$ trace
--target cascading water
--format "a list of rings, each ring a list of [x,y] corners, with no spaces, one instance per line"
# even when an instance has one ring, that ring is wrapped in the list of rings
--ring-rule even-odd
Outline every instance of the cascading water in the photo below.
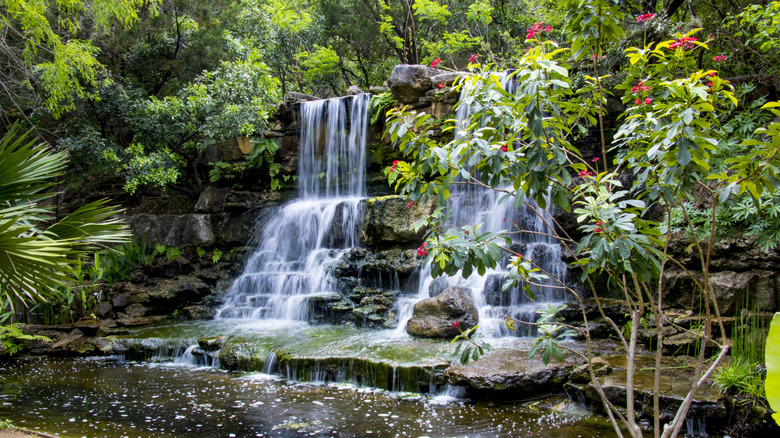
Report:
[[[307,320],[307,300],[310,296],[336,292],[327,268],[342,256],[347,249],[358,246],[358,229],[361,219],[361,201],[365,196],[365,149],[370,95],[362,94],[352,97],[305,102],[301,103],[301,148],[299,162],[299,198],[281,207],[263,226],[260,246],[248,260],[241,276],[236,279],[227,292],[224,305],[217,311],[217,318],[241,318],[299,320]],[[346,115],[349,107],[349,130]]]
[[[535,295],[534,301],[530,299],[521,286],[507,291],[501,291],[506,274],[505,262],[481,275],[475,272],[466,280],[461,276],[432,278],[430,262],[422,271],[416,297],[399,300],[399,332],[405,329],[414,303],[422,299],[437,295],[450,286],[462,286],[470,289],[475,303],[479,309],[480,327],[495,337],[511,335],[529,336],[535,333],[534,326],[518,324],[512,334],[503,324],[505,315],[521,321],[532,322],[537,319],[536,311],[550,303],[563,302],[565,297],[556,286],[557,281],[564,281],[567,268],[561,257],[561,247],[550,234],[547,224],[554,223],[549,212],[532,204],[534,208],[524,206],[518,210],[512,206],[511,200],[500,201],[503,194],[474,185],[452,185],[449,205],[452,215],[449,225],[457,227],[482,223],[481,230],[495,232],[502,230],[531,232],[514,234],[512,247],[551,276],[533,281],[538,284],[529,286]],[[455,136],[463,136],[462,132],[470,125],[471,106],[463,103],[457,107]],[[515,93],[516,85],[508,73],[497,73],[501,86],[511,93]],[[468,96],[469,88],[464,88],[462,97]]]

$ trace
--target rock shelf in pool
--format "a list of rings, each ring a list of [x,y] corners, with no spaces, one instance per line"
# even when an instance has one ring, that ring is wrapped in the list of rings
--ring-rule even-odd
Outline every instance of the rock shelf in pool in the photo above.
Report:
[[[491,352],[478,362],[454,366],[458,359],[453,354],[454,348],[449,341],[414,338],[389,330],[381,331],[342,326],[313,326],[298,322],[280,321],[216,320],[212,321],[187,322],[136,329],[126,335],[116,337],[111,351],[123,354],[130,360],[171,362],[182,361],[232,370],[278,374],[289,380],[317,382],[346,382],[394,391],[433,392],[444,385],[452,384],[464,387],[474,396],[496,393],[496,387],[506,397],[522,398],[539,392],[540,388],[559,390],[569,374],[579,363],[572,359],[559,363],[542,364],[538,359],[526,360],[531,340],[521,338],[496,339],[497,345],[511,349]]]

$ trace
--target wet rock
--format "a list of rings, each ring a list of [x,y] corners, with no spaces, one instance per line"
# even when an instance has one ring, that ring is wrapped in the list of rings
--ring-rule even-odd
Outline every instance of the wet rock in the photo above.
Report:
[[[169,312],[187,303],[191,303],[200,299],[205,296],[211,291],[211,287],[200,279],[192,276],[185,276],[172,279],[168,279],[162,280],[148,290],[148,294],[151,304],[156,310],[164,312]]]
[[[122,309],[130,305],[138,303],[146,303],[150,301],[149,295],[145,292],[139,292],[126,292],[112,298],[111,303],[114,308]]]
[[[153,317],[134,318],[126,315],[121,317],[116,320],[118,326],[125,327],[134,327],[154,324],[164,318],[151,316]]]
[[[590,362],[596,377],[602,377],[612,372],[612,367],[606,359],[600,357],[596,357]],[[591,381],[589,369],[588,368],[588,364],[583,364],[576,368],[569,376],[569,380],[573,382],[588,383]]]
[[[341,324],[347,321],[352,310],[352,306],[350,301],[344,299],[339,293],[324,293],[310,296],[307,298],[308,310],[308,322],[311,324]]]
[[[388,84],[395,100],[399,103],[404,104],[414,103],[426,93],[431,88],[432,84],[431,78],[441,71],[422,65],[417,65],[401,64],[394,67],[388,80]]]
[[[564,363],[553,361],[546,365],[538,358],[526,359],[527,352],[511,350],[495,350],[489,354],[466,365],[454,365],[445,370],[445,377],[450,384],[468,388],[470,395],[480,397],[517,399],[557,391],[567,380],[577,362],[572,358],[568,358]]]
[[[410,244],[417,245],[421,242],[426,230],[422,229],[415,231],[411,228],[414,224],[433,211],[433,203],[422,204],[418,202],[409,206],[409,200],[398,195],[393,195],[368,199],[366,202],[364,215],[361,227],[361,238],[368,246],[382,246]]]
[[[216,314],[216,310],[212,306],[198,305],[194,305],[190,306],[186,306],[181,309],[184,316],[189,319],[196,320],[200,320],[213,319]]]
[[[98,330],[100,326],[100,321],[93,319],[84,319],[74,323],[73,327],[79,330],[87,335],[91,336],[95,335]]]
[[[692,381],[692,375],[687,368],[669,364],[661,374],[660,387],[661,421],[670,421],[691,387]],[[636,358],[634,385],[636,410],[652,418],[653,412],[654,359],[646,356]],[[708,383],[697,389],[688,417],[693,418],[705,417],[712,421],[707,425],[717,428],[718,419],[725,419],[726,411],[719,392],[713,388]],[[602,384],[605,393],[610,402],[619,406],[625,406],[626,394],[626,360],[624,355],[603,357],[615,371],[599,379]],[[592,401],[595,406],[602,406],[601,399],[591,383],[582,388],[587,399]]]
[[[414,305],[413,314],[407,325],[407,331],[410,335],[431,338],[452,338],[460,334],[461,330],[465,331],[477,325],[479,318],[477,308],[470,296],[470,291],[464,287],[452,286],[436,297],[422,300]],[[457,321],[458,327],[452,327]]]
[[[220,350],[222,346],[227,338],[226,336],[216,336],[218,337],[204,338],[198,338],[198,344],[200,349],[205,352],[214,352]]]
[[[143,305],[143,304],[139,303],[135,303],[128,306],[124,309],[124,313],[128,316],[134,318],[140,318],[146,316],[152,308]]]
[[[113,305],[109,302],[102,302],[97,304],[93,310],[96,316],[104,319],[110,317],[113,313]]]

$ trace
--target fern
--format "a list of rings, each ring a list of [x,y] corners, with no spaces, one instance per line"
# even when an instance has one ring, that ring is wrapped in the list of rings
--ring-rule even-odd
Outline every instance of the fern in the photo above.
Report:
[[[14,355],[19,352],[24,348],[24,344],[18,341],[28,340],[33,341],[42,341],[51,342],[50,338],[40,335],[30,335],[24,334],[21,330],[22,324],[14,323],[15,324],[0,325],[0,342],[6,352],[10,355]]]

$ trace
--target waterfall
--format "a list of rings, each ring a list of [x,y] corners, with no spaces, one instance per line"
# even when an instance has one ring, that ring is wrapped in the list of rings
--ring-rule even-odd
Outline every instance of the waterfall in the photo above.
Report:
[[[416,296],[398,300],[399,332],[404,331],[414,303],[422,299],[438,295],[450,286],[462,286],[470,289],[475,303],[479,309],[480,328],[496,337],[511,335],[530,336],[536,334],[533,326],[518,324],[512,334],[504,325],[504,314],[523,322],[534,322],[537,318],[536,311],[550,303],[557,303],[565,301],[564,293],[555,287],[556,281],[564,281],[567,269],[561,258],[561,245],[549,235],[550,231],[545,222],[552,224],[550,212],[531,204],[541,215],[535,214],[532,208],[525,206],[519,209],[514,208],[510,199],[501,202],[502,193],[470,185],[457,184],[450,187],[451,194],[447,205],[452,214],[449,225],[457,227],[482,223],[481,231],[520,230],[534,232],[513,235],[512,248],[553,277],[533,281],[543,286],[529,286],[535,295],[535,300],[531,300],[521,286],[507,291],[501,291],[506,275],[506,265],[509,260],[506,256],[495,269],[488,269],[483,276],[475,272],[467,279],[459,275],[452,277],[446,275],[432,279],[430,262],[422,271]],[[464,129],[471,124],[470,118],[473,105],[460,104],[456,110],[455,135],[460,138]],[[507,72],[496,73],[503,88],[514,94],[516,86]],[[469,90],[468,85],[463,88],[461,97],[468,96]]]
[[[365,196],[365,155],[370,94],[362,94],[354,97],[337,98],[301,103],[301,140],[298,177],[299,181],[298,198],[282,206],[263,224],[259,246],[249,258],[242,274],[235,280],[226,293],[224,305],[217,311],[217,318],[250,318],[261,319],[306,320],[308,315],[308,297],[337,292],[328,269],[348,249],[359,245],[358,230],[362,218],[361,201]]]

